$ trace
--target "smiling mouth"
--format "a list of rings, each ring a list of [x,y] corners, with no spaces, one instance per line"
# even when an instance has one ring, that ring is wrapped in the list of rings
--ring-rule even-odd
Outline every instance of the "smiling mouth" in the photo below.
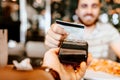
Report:
[[[88,19],[93,19],[93,16],[85,16],[85,19],[90,20]]]

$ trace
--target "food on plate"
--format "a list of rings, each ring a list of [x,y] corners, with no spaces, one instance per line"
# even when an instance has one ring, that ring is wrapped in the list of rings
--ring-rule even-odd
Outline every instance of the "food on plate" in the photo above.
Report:
[[[116,61],[102,59],[93,59],[93,60],[88,68],[89,70],[98,71],[105,72],[113,75],[120,76],[120,63],[114,62]]]

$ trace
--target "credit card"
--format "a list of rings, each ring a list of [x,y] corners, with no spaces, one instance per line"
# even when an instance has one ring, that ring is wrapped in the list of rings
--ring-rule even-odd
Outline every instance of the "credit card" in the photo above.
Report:
[[[60,27],[64,28],[67,33],[69,33],[69,34],[65,40],[70,41],[76,41],[83,40],[84,28],[85,26],[83,24],[79,24],[67,22],[59,20],[56,20],[56,23],[60,25]]]

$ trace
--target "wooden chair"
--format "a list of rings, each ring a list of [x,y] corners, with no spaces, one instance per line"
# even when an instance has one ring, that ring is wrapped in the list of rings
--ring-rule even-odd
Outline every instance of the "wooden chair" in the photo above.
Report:
[[[8,50],[7,39],[7,34],[8,36],[7,32],[8,34],[7,29],[0,29],[0,66],[4,66],[7,65],[8,59]]]

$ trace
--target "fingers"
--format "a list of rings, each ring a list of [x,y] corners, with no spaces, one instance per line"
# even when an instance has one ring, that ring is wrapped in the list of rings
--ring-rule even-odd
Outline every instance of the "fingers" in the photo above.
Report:
[[[60,42],[59,40],[55,40],[54,38],[49,35],[46,35],[45,45],[49,46],[50,47],[55,48],[59,46]]]
[[[48,32],[48,35],[54,39],[59,41],[60,40],[62,39],[62,32],[61,34],[53,31],[51,27]],[[59,29],[58,30],[59,32]]]
[[[50,36],[54,39],[59,41],[64,39],[67,35],[67,32],[61,27],[56,24],[53,24],[48,32],[49,37]]]
[[[49,46],[50,47],[54,47],[54,48],[59,46],[61,41],[67,36],[67,34],[64,29],[56,24],[53,24],[47,33],[47,34],[45,38],[45,45]]]
[[[81,63],[79,68],[77,68],[76,75],[76,80],[78,80],[82,79],[85,73],[87,68],[90,64],[92,60],[92,54],[89,53],[88,56],[87,62],[88,63],[84,62]]]
[[[53,32],[57,33],[58,34],[67,34],[65,30],[57,24],[53,24],[51,27]]]
[[[84,62],[81,63],[79,68],[77,68],[76,75],[76,80],[81,80],[83,77],[86,71],[87,67],[86,63]]]
[[[87,62],[87,66],[89,66],[93,58],[92,59],[92,54],[89,53],[88,56]]]
[[[43,63],[42,67],[43,66],[47,66],[54,69],[54,70],[59,71],[60,69],[59,70],[60,66],[60,62],[57,55],[59,50],[59,48],[53,48],[51,49],[45,53]]]
[[[54,53],[58,55],[59,49],[60,48],[53,48],[48,51],[52,54],[54,54]]]
[[[69,76],[69,80],[76,80],[76,76],[73,68],[71,65],[66,65],[65,69],[66,68],[65,70],[68,72]],[[70,75],[70,73],[71,73],[71,74]],[[68,79],[67,78],[67,80],[68,80]]]

